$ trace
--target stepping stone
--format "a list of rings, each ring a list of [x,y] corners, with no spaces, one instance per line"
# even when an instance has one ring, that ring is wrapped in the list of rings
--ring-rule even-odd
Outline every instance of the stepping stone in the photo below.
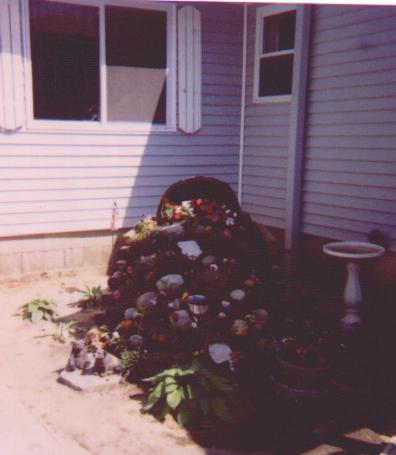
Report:
[[[75,390],[82,391],[99,390],[97,389],[108,388],[118,386],[121,380],[121,376],[117,374],[113,374],[105,376],[101,376],[92,374],[81,374],[81,370],[77,369],[73,371],[69,372],[64,369],[60,373],[57,381]]]

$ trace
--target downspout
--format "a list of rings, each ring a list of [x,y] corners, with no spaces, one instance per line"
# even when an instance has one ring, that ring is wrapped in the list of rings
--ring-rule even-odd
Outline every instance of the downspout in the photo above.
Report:
[[[286,208],[285,243],[285,257],[286,267],[291,271],[296,267],[300,250],[301,214],[302,187],[304,164],[304,151],[306,108],[309,58],[311,17],[312,5],[297,5],[296,26],[296,42],[295,46],[296,50],[293,74],[292,100],[291,102],[287,177]]]
[[[247,4],[243,4],[243,31],[242,54],[242,65],[241,100],[241,106],[240,137],[239,160],[238,185],[238,199],[240,204],[242,204],[242,190],[243,168],[244,140],[245,114],[245,106],[246,84],[246,65],[247,43]]]

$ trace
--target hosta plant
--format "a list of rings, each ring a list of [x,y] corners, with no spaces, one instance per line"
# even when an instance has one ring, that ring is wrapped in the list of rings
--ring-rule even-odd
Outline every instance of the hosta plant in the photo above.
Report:
[[[197,359],[190,364],[186,366],[177,366],[167,369],[156,375],[144,380],[152,384],[150,391],[142,412],[148,412],[161,421],[167,414],[171,414],[182,427],[192,423],[196,425],[219,422],[231,424],[234,420],[233,410],[237,408],[234,388],[229,379],[213,372],[201,364]]]
[[[37,322],[43,320],[52,321],[55,315],[56,303],[52,300],[37,298],[27,303],[20,307],[22,314],[22,318],[28,320],[32,322]]]

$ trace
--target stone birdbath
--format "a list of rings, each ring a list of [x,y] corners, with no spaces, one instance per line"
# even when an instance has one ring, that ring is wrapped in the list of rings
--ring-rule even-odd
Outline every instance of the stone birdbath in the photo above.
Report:
[[[341,321],[341,325],[344,330],[353,330],[360,327],[362,322],[361,315],[362,294],[359,275],[360,264],[382,256],[386,250],[381,246],[366,242],[342,241],[344,242],[334,242],[323,245],[323,252],[332,257],[337,258],[345,262],[347,275],[343,296],[344,303],[346,308],[345,313]]]

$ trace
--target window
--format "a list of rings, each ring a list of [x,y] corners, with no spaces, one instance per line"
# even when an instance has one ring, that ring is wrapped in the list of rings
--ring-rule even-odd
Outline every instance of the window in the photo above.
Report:
[[[289,99],[292,89],[296,12],[295,7],[288,5],[265,6],[257,9],[256,38],[256,47],[254,91],[254,101],[285,100]]]
[[[129,127],[135,125],[173,128],[175,120],[175,13],[173,7],[166,5],[134,5],[124,0],[107,2],[98,0],[88,1],[27,0],[27,48],[30,53],[30,68],[32,95],[30,111],[34,124],[65,126],[96,128]]]

